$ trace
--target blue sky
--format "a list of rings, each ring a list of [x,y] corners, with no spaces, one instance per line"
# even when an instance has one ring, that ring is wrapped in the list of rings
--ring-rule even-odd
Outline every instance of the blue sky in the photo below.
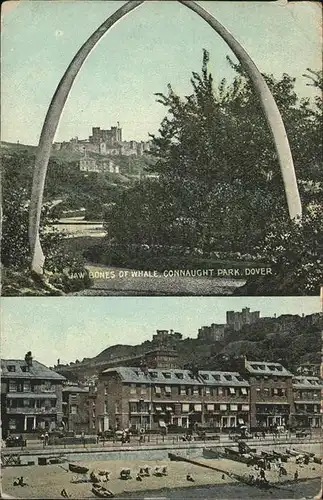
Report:
[[[189,80],[192,71],[200,71],[203,47],[210,51],[210,68],[217,81],[225,77],[230,81],[233,75],[224,57],[232,52],[206,23],[194,13],[176,1],[147,1],[109,31],[89,56],[75,82],[65,108],[55,140],[68,140],[72,137],[84,138],[88,136],[92,125],[108,128],[120,121],[126,139],[146,140],[149,132],[156,132],[166,109],[155,101],[154,92],[165,92],[169,81],[181,96],[191,92]],[[118,1],[47,1],[6,1],[2,11],[2,140],[37,145],[41,128],[50,100],[61,77],[71,59],[82,44],[99,25],[124,2]],[[297,91],[302,95],[313,95],[313,88],[305,86],[306,80],[301,77],[307,67],[318,70],[321,65],[321,15],[319,2],[300,2],[232,1],[200,1],[201,5],[213,13],[220,22],[231,31],[247,50],[261,71],[280,77],[284,71],[297,77]]]
[[[244,307],[260,311],[261,317],[285,314],[306,314],[317,313],[321,310],[319,297],[263,297],[259,298],[207,297],[63,297],[42,298],[2,298],[2,315],[1,319],[2,341],[1,354],[3,358],[22,358],[28,350],[32,351],[36,359],[48,365],[54,365],[59,357],[62,363],[94,356],[110,345],[119,344],[136,344],[150,339],[157,329],[170,329],[181,332],[184,337],[196,338],[198,330],[201,326],[213,323],[225,323],[227,310],[240,310]]]

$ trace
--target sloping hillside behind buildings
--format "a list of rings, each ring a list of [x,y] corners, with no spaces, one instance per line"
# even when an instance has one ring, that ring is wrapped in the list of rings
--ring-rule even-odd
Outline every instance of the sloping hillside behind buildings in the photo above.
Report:
[[[56,205],[55,211],[59,217],[63,211],[76,211],[82,208],[95,218],[102,218],[103,206],[114,202],[120,191],[126,189],[145,175],[146,167],[151,165],[152,159],[145,155],[139,157],[133,156],[116,156],[102,155],[94,152],[87,154],[87,159],[98,167],[96,171],[81,171],[80,162],[84,156],[82,152],[65,149],[59,150],[53,149],[48,167],[44,195],[45,201]],[[30,194],[36,150],[36,146],[25,145],[18,143],[1,142],[1,159],[3,167],[3,180],[12,190],[24,188]],[[109,162],[110,169],[106,167]]]
[[[157,348],[167,348],[173,350],[177,355],[178,366],[182,368],[193,366],[206,370],[214,370],[221,369],[223,362],[231,358],[243,356],[261,361],[268,361],[279,362],[294,373],[298,366],[305,363],[320,363],[320,352],[321,332],[323,325],[322,316],[318,314],[302,317],[295,315],[284,315],[277,318],[262,318],[250,325],[244,325],[238,332],[226,327],[224,336],[220,341],[208,342],[197,338],[175,339],[171,336],[161,346],[152,341],[146,341],[139,345],[116,345],[109,347],[93,358],[85,358],[82,362],[78,360],[67,365],[56,366],[55,370],[72,380],[83,380],[94,375],[98,375],[101,370],[110,366],[123,365],[131,365],[140,366],[141,358],[144,354],[152,351]]]

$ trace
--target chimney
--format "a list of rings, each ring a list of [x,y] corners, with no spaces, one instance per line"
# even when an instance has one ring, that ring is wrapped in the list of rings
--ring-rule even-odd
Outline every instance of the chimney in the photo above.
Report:
[[[25,356],[25,361],[27,366],[30,367],[32,366],[32,363],[33,359],[31,351],[28,351]]]

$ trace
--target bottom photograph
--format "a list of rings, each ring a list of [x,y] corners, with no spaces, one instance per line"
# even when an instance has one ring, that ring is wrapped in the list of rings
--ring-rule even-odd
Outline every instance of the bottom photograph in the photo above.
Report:
[[[322,499],[323,413],[323,372],[321,363],[323,319],[320,297],[77,297],[29,298],[2,299],[1,405],[1,497],[21,499],[91,498],[194,499],[288,499]]]

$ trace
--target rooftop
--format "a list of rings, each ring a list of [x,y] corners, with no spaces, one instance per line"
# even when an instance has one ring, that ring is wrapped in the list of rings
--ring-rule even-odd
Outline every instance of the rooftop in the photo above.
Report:
[[[293,386],[294,388],[315,389],[320,390],[318,389],[323,389],[323,380],[318,377],[313,376],[309,376],[303,375],[304,376],[299,376],[293,377]]]
[[[33,360],[31,366],[27,366],[26,362],[25,360],[9,359],[1,359],[1,376],[3,379],[7,378],[36,379],[53,380],[62,381],[67,380],[63,376],[50,369],[41,363],[37,361]]]
[[[279,363],[269,362],[252,361],[246,360],[245,368],[250,374],[261,375],[287,376],[292,376],[294,375]]]
[[[190,370],[172,369],[151,369],[144,371],[137,367],[118,367],[106,369],[102,373],[103,375],[107,375],[117,373],[125,383],[146,383],[175,385],[191,385],[234,386],[242,386],[246,387],[250,384],[237,372],[204,371],[204,370],[199,371],[198,374],[193,374]]]
[[[89,391],[89,387],[81,387],[77,386],[73,385],[75,386],[67,386],[63,387],[63,392],[68,393],[66,392],[75,393],[88,393]]]

